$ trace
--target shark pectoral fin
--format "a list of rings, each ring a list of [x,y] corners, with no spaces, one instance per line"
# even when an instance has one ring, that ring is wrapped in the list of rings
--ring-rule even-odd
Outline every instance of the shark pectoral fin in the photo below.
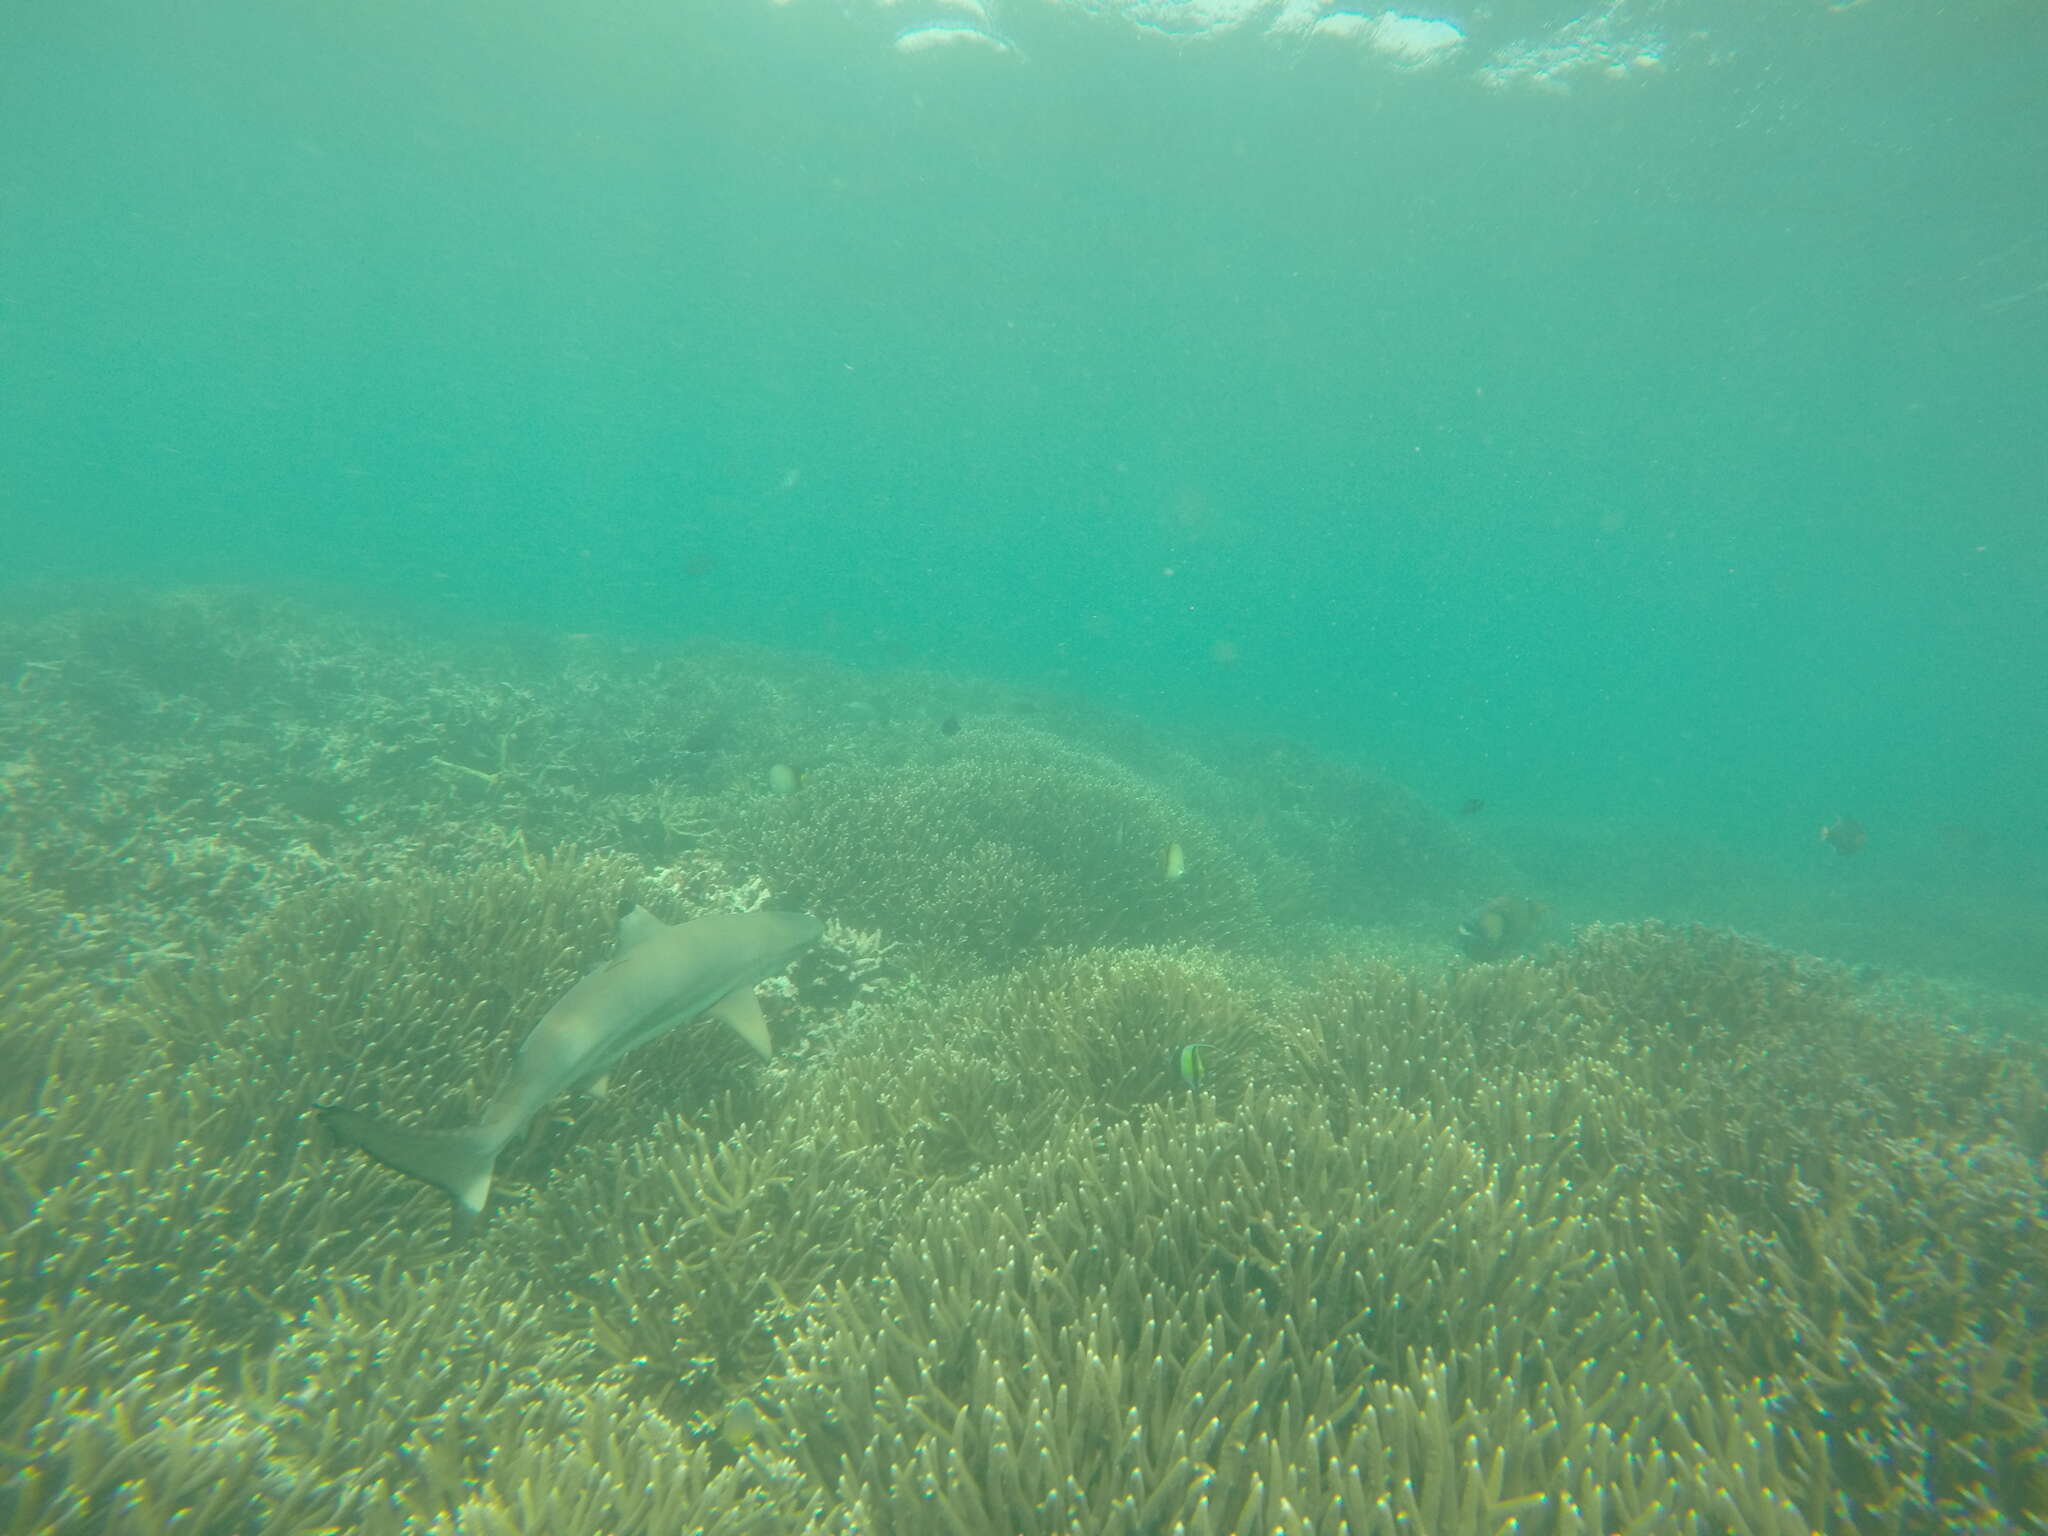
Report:
[[[340,1140],[398,1171],[442,1189],[456,1205],[459,1220],[468,1222],[481,1215],[491,1191],[494,1162],[502,1143],[479,1127],[437,1131],[416,1129],[343,1108],[317,1106],[321,1122]]]
[[[771,1056],[773,1047],[767,1023],[756,995],[751,985],[732,991],[706,1011],[721,1019],[764,1058]]]
[[[604,1098],[610,1090],[610,1082],[609,1071],[599,1075],[584,1085],[584,1091],[592,1098]]]

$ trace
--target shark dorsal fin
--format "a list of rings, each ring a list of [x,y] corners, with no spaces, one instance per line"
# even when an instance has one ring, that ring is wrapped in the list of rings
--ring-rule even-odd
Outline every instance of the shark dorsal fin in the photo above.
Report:
[[[669,926],[642,906],[636,905],[620,919],[617,928],[614,958],[624,954],[636,946],[668,930]]]
[[[772,1054],[772,1044],[767,1023],[753,988],[749,985],[727,994],[708,1010],[710,1014],[721,1019],[765,1059]]]

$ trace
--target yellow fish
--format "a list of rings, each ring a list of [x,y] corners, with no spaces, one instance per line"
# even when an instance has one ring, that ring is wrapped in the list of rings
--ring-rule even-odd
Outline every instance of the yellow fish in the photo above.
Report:
[[[1499,897],[1488,902],[1467,917],[1458,930],[1458,943],[1476,959],[1491,959],[1521,949],[1549,914],[1545,904],[1517,897]]]
[[[751,1397],[743,1397],[732,1402],[718,1423],[717,1434],[734,1450],[745,1451],[760,1439],[769,1426],[766,1416]]]

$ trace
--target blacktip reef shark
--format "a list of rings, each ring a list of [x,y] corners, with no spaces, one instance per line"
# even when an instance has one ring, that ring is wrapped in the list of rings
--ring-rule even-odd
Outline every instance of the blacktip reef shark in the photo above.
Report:
[[[809,914],[762,911],[714,914],[671,926],[637,905],[619,923],[617,946],[609,963],[577,982],[550,1007],[530,1032],[477,1124],[452,1130],[415,1129],[334,1105],[315,1105],[323,1123],[338,1137],[388,1166],[444,1190],[454,1203],[459,1227],[473,1227],[488,1201],[496,1158],[548,1102],[574,1088],[602,1092],[607,1073],[630,1052],[700,1015],[716,1014],[765,1058],[773,1046],[753,987],[781,970],[823,936],[824,923]]]

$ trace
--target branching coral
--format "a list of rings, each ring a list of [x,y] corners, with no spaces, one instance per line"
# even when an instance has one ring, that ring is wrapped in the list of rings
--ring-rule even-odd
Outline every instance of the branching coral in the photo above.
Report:
[[[1299,901],[1311,858],[1274,852],[1278,834],[1218,830],[1232,790],[988,717],[947,735],[870,710],[827,720],[830,673],[770,689],[734,663],[665,665],[623,714],[596,657],[541,658],[578,702],[520,683],[487,691],[423,658],[420,700],[389,686],[381,640],[284,647],[264,607],[142,613],[129,633],[41,634],[0,731],[61,708],[51,736],[0,745],[0,795],[38,821],[0,900],[0,1532],[323,1531],[491,1536],[530,1531],[947,1532],[1885,1532],[2037,1528],[2048,1515],[2048,1254],[2039,1160],[2048,1140],[2042,1048],[1923,1019],[1836,971],[1722,932],[1645,925],[1587,930],[1570,950],[1442,975],[1354,962],[1295,977],[1264,903]],[[636,1053],[610,1098],[542,1118],[479,1245],[451,1250],[434,1199],[307,1134],[302,1106],[334,1097],[423,1125],[468,1119],[538,1010],[604,955],[623,898],[671,916],[761,903],[817,897],[832,936],[765,997],[784,1055],[764,1069],[713,1025]],[[250,699],[312,721],[311,691],[351,702],[290,750],[306,772],[222,789],[177,744],[196,722],[250,763],[275,739],[235,724]],[[751,781],[782,729],[823,749],[801,794],[774,798]],[[157,960],[111,995],[86,986],[103,926],[144,913],[118,941]],[[79,777],[100,729],[149,745],[104,804]],[[623,843],[627,814],[659,823],[625,853],[585,857],[558,846],[593,817]],[[577,732],[604,718],[627,738],[608,779]],[[178,932],[161,916],[190,898],[236,917]],[[119,860],[165,869],[159,890],[113,891]],[[63,886],[54,838],[103,833]],[[1399,842],[1402,812],[1360,830],[1360,848]],[[1184,881],[1151,862],[1166,841],[1184,844]],[[284,828],[312,850],[287,876]],[[400,833],[373,857],[366,821]]]
[[[0,624],[0,809],[12,840],[9,862],[106,936],[106,976],[125,979],[154,956],[219,946],[284,897],[328,883],[395,875],[424,865],[450,872],[511,853],[534,858],[580,842],[662,859],[692,843],[699,798],[734,781],[733,758],[774,737],[787,707],[763,671],[714,653],[652,659],[597,641],[434,642],[400,625],[337,617],[257,594],[221,591],[133,597]]]
[[[878,1144],[923,1180],[944,1179],[1005,1163],[1040,1143],[1055,1121],[1078,1114],[1090,1120],[1132,1116],[1154,1103],[1190,1101],[1198,1091],[1233,1104],[1251,1081],[1283,1071],[1261,1034],[1265,1001],[1279,985],[1275,974],[1251,962],[1200,950],[1138,949],[1046,956],[1005,977],[981,979],[950,990],[910,996],[832,1041],[811,1072],[789,1089],[790,1110],[828,1126],[834,1139],[851,1145]],[[1179,1061],[1182,1049],[1201,1045],[1206,1071],[1199,1084],[1190,1084]]]
[[[1226,768],[1069,702],[1022,719],[1023,698],[961,680],[865,676],[820,660],[708,646],[661,654],[596,638],[457,637],[319,612],[252,592],[151,594],[0,623],[0,808],[16,842],[10,860],[99,938],[102,979],[122,982],[155,961],[217,949],[281,899],[320,886],[597,846],[662,865],[706,850],[916,954],[921,970],[995,968],[1027,950],[1107,943],[1190,941],[1257,947],[1338,912],[1375,916],[1468,890],[1489,865],[1464,833],[1395,786],[1287,750],[1246,757]],[[764,789],[772,764],[808,769],[804,792],[783,799]],[[937,721],[965,701],[984,707],[969,729],[945,733]],[[1185,878],[1164,876],[1163,850],[1178,844]]]
[[[1983,1509],[2027,1510],[2045,1445],[2039,1337],[2048,1312],[2048,1229],[2025,1135],[2044,1105],[2043,1051],[1859,1005],[1845,975],[1722,932],[1644,926],[1596,931],[1551,962],[1475,968],[1437,991],[1384,971],[1336,977],[1303,1005],[1288,1035],[1304,1065],[1324,1062],[1345,1081],[1335,1112],[1375,1084],[1410,1100],[1455,1107],[1457,1121],[1494,1162],[1608,1187],[1612,1245],[1641,1312],[1662,1319],[1693,1361],[1765,1382],[1808,1511],[1840,1510],[1852,1529],[1911,1529],[1975,1519]]]
[[[859,760],[817,771],[795,797],[751,796],[735,804],[724,834],[730,857],[770,872],[786,895],[915,945],[925,969],[969,962],[989,968],[1050,947],[1185,939],[1256,945],[1272,939],[1257,880],[1247,860],[1218,831],[1161,787],[1110,759],[1031,728],[1014,726],[979,730],[970,745],[907,761]],[[1161,852],[1175,842],[1184,848],[1185,878],[1166,879]]]
[[[89,990],[73,969],[52,951],[60,920],[53,903],[39,897],[17,879],[0,875],[0,1125],[54,1102],[75,1073],[71,1058],[86,1046],[84,1025],[91,1000]]]
[[[592,1151],[576,1161],[493,1234],[494,1252],[522,1273],[546,1279],[549,1313],[587,1339],[606,1371],[680,1420],[757,1380],[802,1301],[820,1285],[861,1268],[866,1245],[914,1195],[911,1184],[877,1147],[845,1148],[789,1119],[741,1126],[722,1137],[672,1121],[629,1148]]]
[[[1425,1530],[1571,1529],[1574,1518],[1704,1532],[1737,1510],[1783,1530],[1791,1516],[1768,1439],[1749,1451],[1706,1447],[1685,1410],[1715,1414],[1705,1383],[1634,1310],[1576,1200],[1555,1187],[1503,1188],[1477,1156],[1430,1122],[1392,1109],[1383,1124],[1333,1136],[1301,1102],[1274,1094],[1229,1122],[1202,1111],[1161,1111],[1105,1132],[1076,1126],[1034,1156],[927,1205],[895,1245],[883,1283],[837,1290],[792,1339],[789,1371],[766,1389],[781,1408],[769,1443],[860,1506],[873,1531],[1393,1530],[1406,1518]]]

